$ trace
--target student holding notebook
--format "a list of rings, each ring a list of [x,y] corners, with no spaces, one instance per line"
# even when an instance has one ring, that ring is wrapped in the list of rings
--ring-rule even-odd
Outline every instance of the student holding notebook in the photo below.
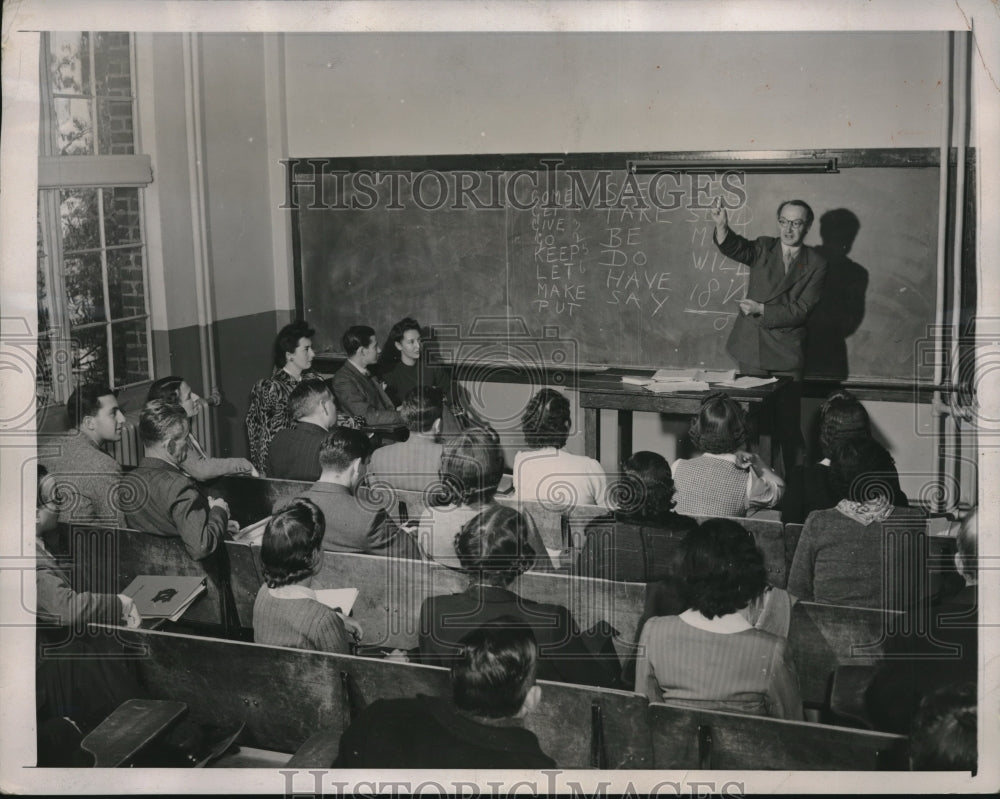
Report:
[[[360,640],[361,628],[357,623],[319,601],[311,585],[312,578],[318,573],[322,562],[322,543],[326,524],[322,512],[310,499],[292,499],[272,517],[264,532],[261,553],[265,582],[258,591],[253,613],[254,639],[256,643],[345,654],[350,654],[351,635]]]

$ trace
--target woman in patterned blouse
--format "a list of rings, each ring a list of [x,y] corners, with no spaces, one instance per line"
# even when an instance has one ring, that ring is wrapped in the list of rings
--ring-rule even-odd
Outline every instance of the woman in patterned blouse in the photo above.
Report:
[[[274,341],[274,371],[271,377],[258,380],[252,390],[246,421],[250,450],[250,460],[261,475],[265,477],[270,442],[276,433],[290,424],[287,412],[287,400],[295,386],[304,379],[323,379],[320,375],[310,369],[313,359],[312,338],[316,331],[301,319],[282,328]]]

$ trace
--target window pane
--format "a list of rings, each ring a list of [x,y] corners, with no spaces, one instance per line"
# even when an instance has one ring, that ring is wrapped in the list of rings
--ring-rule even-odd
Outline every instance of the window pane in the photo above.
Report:
[[[130,97],[132,92],[131,80],[130,43],[129,33],[111,32],[95,33],[95,65],[96,95],[106,96]]]
[[[144,275],[141,249],[137,247],[119,250],[108,250],[108,259],[109,301],[111,308],[111,320],[146,314],[144,288]]]
[[[117,323],[112,326],[112,334],[115,363],[116,386],[121,386],[149,379],[150,375],[146,321],[142,319],[129,322]]]
[[[89,34],[70,32],[50,32],[49,37],[49,70],[53,94],[90,95],[92,90],[90,79],[89,46]]]
[[[94,189],[72,189],[60,191],[60,216],[63,254],[85,249],[95,249],[100,247],[100,239],[98,205],[98,191]]]
[[[116,187],[103,190],[103,195],[105,226],[105,241],[107,246],[132,243],[137,243],[141,242],[140,223],[139,190],[136,188]]]
[[[56,155],[94,155],[94,146],[92,104],[90,100],[57,98],[53,100],[56,126],[54,143]]]
[[[74,379],[74,385],[78,386],[88,382],[95,382],[107,384],[109,379],[106,333],[105,327],[100,326],[72,332],[72,367]]]
[[[66,288],[66,302],[70,325],[77,326],[106,320],[100,254],[96,253],[65,257],[64,262],[64,280]]]
[[[110,100],[98,98],[99,119],[98,132],[99,137],[98,154],[102,155],[113,154],[134,154],[134,137],[132,115],[132,101]]]

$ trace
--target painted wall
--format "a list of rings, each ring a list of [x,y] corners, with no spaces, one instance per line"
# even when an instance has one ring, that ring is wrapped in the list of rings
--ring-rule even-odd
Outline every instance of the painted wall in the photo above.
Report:
[[[269,373],[269,342],[291,311],[274,298],[286,296],[292,258],[274,223],[274,155],[319,156],[641,150],[833,148],[938,146],[941,133],[944,34],[935,33],[681,33],[675,34],[292,34],[279,37],[280,47],[263,35],[211,34],[199,36],[209,252],[214,282],[214,331],[220,382],[232,406],[219,421],[224,453],[245,453],[242,417],[252,380]],[[189,366],[192,317],[190,200],[183,109],[183,73],[179,34],[156,34],[157,151],[154,167],[161,192],[165,279],[172,361]],[[870,406],[877,427],[900,461],[932,463],[934,448],[896,404],[874,403]],[[635,419],[635,444],[675,456],[676,434],[684,425],[641,413]],[[491,385],[487,400],[504,407],[524,402],[519,387]],[[613,414],[603,414],[604,441],[614,434]],[[916,411],[917,427],[931,425],[926,406]],[[582,434],[571,439],[569,449],[582,452]],[[277,51],[280,70],[268,68]]]
[[[291,156],[320,156],[587,151],[837,148],[939,146],[941,132],[945,35],[940,33],[823,33],[495,34],[452,34],[286,35],[288,142]]]

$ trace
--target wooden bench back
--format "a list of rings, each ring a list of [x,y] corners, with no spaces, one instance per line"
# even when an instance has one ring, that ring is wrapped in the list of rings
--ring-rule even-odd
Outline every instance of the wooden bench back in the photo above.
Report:
[[[189,708],[189,718],[196,723],[223,725],[244,721],[246,727],[240,741],[244,745],[292,754],[314,732],[321,727],[346,724],[348,717],[348,706],[341,687],[340,662],[338,658],[321,653],[229,641],[220,639],[143,630],[121,630],[121,639],[140,647],[144,654],[137,662],[141,681],[154,698],[186,702]]]
[[[229,505],[231,517],[237,521],[244,527],[272,514],[275,508],[279,507],[288,500],[303,494],[314,485],[309,482],[247,477],[230,475],[218,478],[203,485],[203,490],[207,495],[224,498]]]
[[[146,653],[138,662],[140,677],[155,698],[187,702],[193,721],[214,724],[244,722],[246,726],[242,744],[291,754],[318,728],[345,729],[351,717],[375,700],[425,695],[446,697],[451,693],[449,673],[445,668],[252,644],[201,637],[142,630],[123,630],[122,640]],[[525,726],[538,736],[541,747],[562,768],[634,769],[651,767],[649,731],[645,699],[629,692],[541,681],[542,699],[536,710],[525,718]]]
[[[863,770],[906,769],[907,737],[822,724],[783,720],[718,711],[695,709],[672,704],[652,703],[649,708],[654,769],[788,770]]]
[[[815,706],[825,706],[828,698],[829,683],[833,673],[838,665],[872,665],[883,655],[885,633],[902,620],[902,612],[831,605],[809,602],[797,602],[793,608],[789,637],[789,643],[799,680],[803,702]]]
[[[360,592],[352,614],[364,627],[366,645],[408,649],[417,646],[419,614],[423,601],[432,596],[462,592],[468,585],[468,577],[462,573],[433,563],[385,558],[379,556],[325,552],[321,569],[313,582],[314,587],[355,587]],[[560,604],[569,608],[581,629],[586,630],[604,620],[619,632],[615,642],[621,654],[631,650],[643,606],[645,586],[637,583],[619,583],[554,574],[526,572],[511,588],[523,597],[534,601]],[[258,548],[227,541],[231,565],[233,591],[240,620],[251,617],[253,600],[262,581]]]
[[[781,588],[786,588],[788,580],[788,568],[785,555],[784,525],[779,520],[733,517],[729,519],[737,523],[753,535],[757,546],[763,555],[768,578],[771,585]],[[700,524],[712,517],[698,516],[695,517]]]
[[[192,560],[179,537],[168,537],[136,530],[80,526],[74,526],[71,531],[71,549],[69,554],[74,585],[77,590],[102,593],[123,591],[138,575],[206,576],[206,591],[196,599],[184,614],[185,622],[211,625],[221,632],[231,610],[227,586],[229,564],[223,546],[203,561]]]

